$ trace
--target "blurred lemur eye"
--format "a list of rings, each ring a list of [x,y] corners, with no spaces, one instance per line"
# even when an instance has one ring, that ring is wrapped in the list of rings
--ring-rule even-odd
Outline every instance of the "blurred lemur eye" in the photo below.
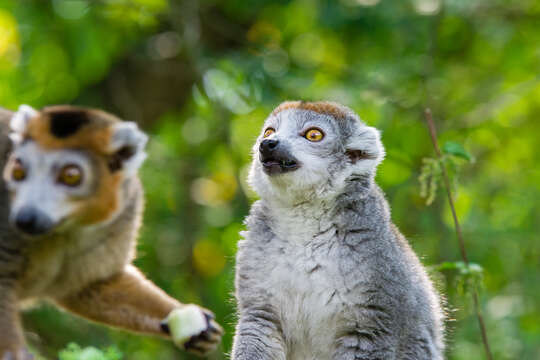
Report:
[[[82,182],[82,170],[79,166],[71,164],[72,165],[67,165],[63,167],[59,174],[58,178],[58,182],[65,185],[72,187],[77,186]]]
[[[22,163],[19,159],[16,159],[13,166],[11,174],[13,180],[18,182],[24,180],[26,177],[27,172]]]
[[[316,128],[312,128],[307,130],[304,136],[306,139],[312,142],[317,142],[321,141],[324,137],[324,134],[320,129]]]
[[[264,133],[263,137],[265,138],[269,136],[274,133],[275,133],[275,130],[272,128],[267,128]]]

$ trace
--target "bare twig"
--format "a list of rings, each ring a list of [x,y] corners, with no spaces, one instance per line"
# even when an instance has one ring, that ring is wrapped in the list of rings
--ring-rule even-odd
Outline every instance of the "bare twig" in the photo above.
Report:
[[[468,256],[466,250],[461,227],[458,219],[456,210],[455,208],[453,195],[451,190],[449,177],[445,166],[442,162],[441,165],[442,175],[448,198],[453,218],[459,245],[462,258],[466,266],[469,266]],[[475,312],[478,322],[487,359],[492,360],[492,355],[482,314],[481,313],[478,297],[478,293],[475,283],[472,286],[472,292]],[[438,158],[442,159],[442,154],[438,145],[436,127],[432,115],[430,108],[425,109],[424,115],[428,126],[432,142]]]

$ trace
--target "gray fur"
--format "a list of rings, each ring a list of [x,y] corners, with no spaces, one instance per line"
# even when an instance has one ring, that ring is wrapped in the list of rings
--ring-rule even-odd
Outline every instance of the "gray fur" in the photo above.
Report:
[[[438,297],[423,267],[405,239],[391,221],[389,207],[382,192],[374,182],[375,170],[384,153],[376,131],[368,127],[346,108],[348,115],[340,119],[301,109],[288,109],[268,118],[263,131],[270,125],[277,131],[273,135],[297,157],[305,160],[299,170],[275,176],[269,176],[262,172],[256,151],[249,180],[261,197],[252,207],[246,221],[247,229],[238,245],[236,276],[236,297],[238,302],[239,320],[236,330],[232,359],[237,360],[287,359],[292,360],[337,359],[344,360],[443,359],[443,315]],[[322,128],[327,136],[319,143],[310,143],[300,135],[307,122]],[[375,160],[368,159],[353,163],[345,154],[351,147],[375,153]],[[261,137],[253,149],[257,151]],[[312,171],[320,172],[310,177]],[[320,162],[311,164],[307,160]]]

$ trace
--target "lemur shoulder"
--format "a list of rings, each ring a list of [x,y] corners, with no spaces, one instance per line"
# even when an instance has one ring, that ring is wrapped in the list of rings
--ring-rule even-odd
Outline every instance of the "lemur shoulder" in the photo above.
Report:
[[[236,296],[238,303],[239,321],[236,330],[232,356],[234,360],[272,359],[305,360],[325,359],[354,360],[435,360],[443,358],[443,315],[439,297],[423,267],[405,239],[391,221],[389,207],[383,193],[374,181],[377,166],[385,155],[378,130],[364,124],[351,110],[339,104],[324,102],[297,102],[283,103],[267,118],[262,131],[254,146],[249,182],[261,198],[253,204],[246,222],[247,229],[238,245],[236,272]]]
[[[132,263],[135,257],[136,240],[141,222],[143,207],[143,190],[136,172],[146,157],[144,148],[148,138],[134,123],[123,121],[108,113],[99,110],[72,106],[51,106],[38,111],[22,105],[16,113],[0,110],[0,165],[4,170],[4,180],[0,185],[0,308],[0,359],[8,358],[17,360],[30,358],[25,349],[23,332],[18,313],[19,305],[32,300],[48,300],[67,310],[90,320],[136,332],[168,337],[167,316],[176,310],[187,306],[172,298],[148,280]],[[210,311],[190,304],[190,308],[206,321],[205,328],[194,333],[190,340],[180,346],[202,355],[214,349],[220,341],[221,330]]]

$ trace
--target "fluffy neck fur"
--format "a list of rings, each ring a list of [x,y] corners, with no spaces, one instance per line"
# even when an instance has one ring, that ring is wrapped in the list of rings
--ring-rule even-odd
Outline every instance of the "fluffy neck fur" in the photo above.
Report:
[[[383,216],[383,219],[374,219],[371,212],[362,212],[363,221],[367,227],[388,223],[390,215],[388,207],[380,190],[373,180],[373,176],[350,176],[339,188],[322,192],[322,196],[312,193],[310,198],[301,198],[263,197],[260,202],[261,208],[270,215],[272,230],[283,239],[289,239],[291,234],[299,241],[308,241],[332,226],[347,228],[353,225],[345,222],[340,223],[339,219],[344,212],[351,211],[364,210],[369,203],[382,211],[377,211],[376,216]]]

